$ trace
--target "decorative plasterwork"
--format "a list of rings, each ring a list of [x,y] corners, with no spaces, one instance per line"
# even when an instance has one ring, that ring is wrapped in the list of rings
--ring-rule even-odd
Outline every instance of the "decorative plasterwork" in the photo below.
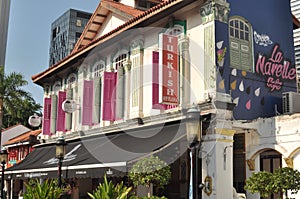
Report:
[[[211,21],[216,20],[226,23],[228,22],[228,17],[230,9],[229,7],[229,3],[223,0],[210,0],[209,2],[200,8],[200,14],[202,17],[202,21],[203,23],[207,23]]]
[[[246,160],[246,161],[250,171],[254,171],[255,169],[255,160],[251,159],[250,159]]]
[[[136,39],[131,42],[130,46],[131,54],[136,54],[140,53],[140,50],[142,50],[144,46],[144,39],[140,38],[138,39]]]
[[[131,70],[131,64],[132,64],[131,60],[125,60],[123,63],[123,66],[126,74],[128,72]]]
[[[229,129],[225,129],[217,128],[215,130],[216,134],[218,134],[228,136],[233,136],[235,134],[236,130]]]
[[[288,167],[293,168],[294,167],[293,162],[293,158],[284,158],[285,161]]]

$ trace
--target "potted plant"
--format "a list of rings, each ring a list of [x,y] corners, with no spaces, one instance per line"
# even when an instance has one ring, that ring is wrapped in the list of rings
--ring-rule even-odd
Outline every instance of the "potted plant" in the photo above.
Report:
[[[141,160],[134,164],[129,173],[129,177],[132,181],[135,186],[141,185],[145,186],[148,190],[147,194],[149,198],[151,195],[151,186],[149,185],[153,184],[153,185],[161,188],[169,183],[171,176],[170,166],[165,162],[159,159],[158,157],[151,156],[149,157]]]

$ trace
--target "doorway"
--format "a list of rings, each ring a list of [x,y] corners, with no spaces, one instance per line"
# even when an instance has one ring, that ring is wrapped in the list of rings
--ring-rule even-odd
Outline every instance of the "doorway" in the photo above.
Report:
[[[266,151],[261,153],[260,156],[260,171],[267,171],[272,173],[277,169],[282,167],[282,155],[276,151],[274,150],[268,150]],[[261,199],[278,199],[280,198],[280,194],[273,194],[269,197],[261,197]]]

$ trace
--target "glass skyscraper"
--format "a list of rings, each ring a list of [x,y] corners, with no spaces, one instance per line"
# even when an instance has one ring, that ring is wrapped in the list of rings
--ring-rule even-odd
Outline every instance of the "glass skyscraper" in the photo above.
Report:
[[[295,64],[297,69],[298,79],[300,78],[300,28],[294,30],[294,38],[295,56]],[[291,8],[292,12],[297,19],[300,20],[300,0],[291,0]]]
[[[51,36],[50,40],[49,61],[49,66],[53,65],[60,61],[71,53],[77,41],[81,35],[92,14],[87,12],[80,11],[78,10],[70,9],[64,13],[64,14],[54,21],[51,25]]]

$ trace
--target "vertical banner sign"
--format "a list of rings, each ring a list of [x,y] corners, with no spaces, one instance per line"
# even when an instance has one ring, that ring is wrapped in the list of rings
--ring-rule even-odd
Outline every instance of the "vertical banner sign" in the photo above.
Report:
[[[160,92],[159,90],[160,103],[173,105],[177,105],[178,103],[178,67],[178,40],[177,36],[170,35],[166,34],[160,34],[159,37],[161,48],[159,57],[161,57],[160,62],[159,68],[160,68],[159,72],[160,72],[159,78]]]

